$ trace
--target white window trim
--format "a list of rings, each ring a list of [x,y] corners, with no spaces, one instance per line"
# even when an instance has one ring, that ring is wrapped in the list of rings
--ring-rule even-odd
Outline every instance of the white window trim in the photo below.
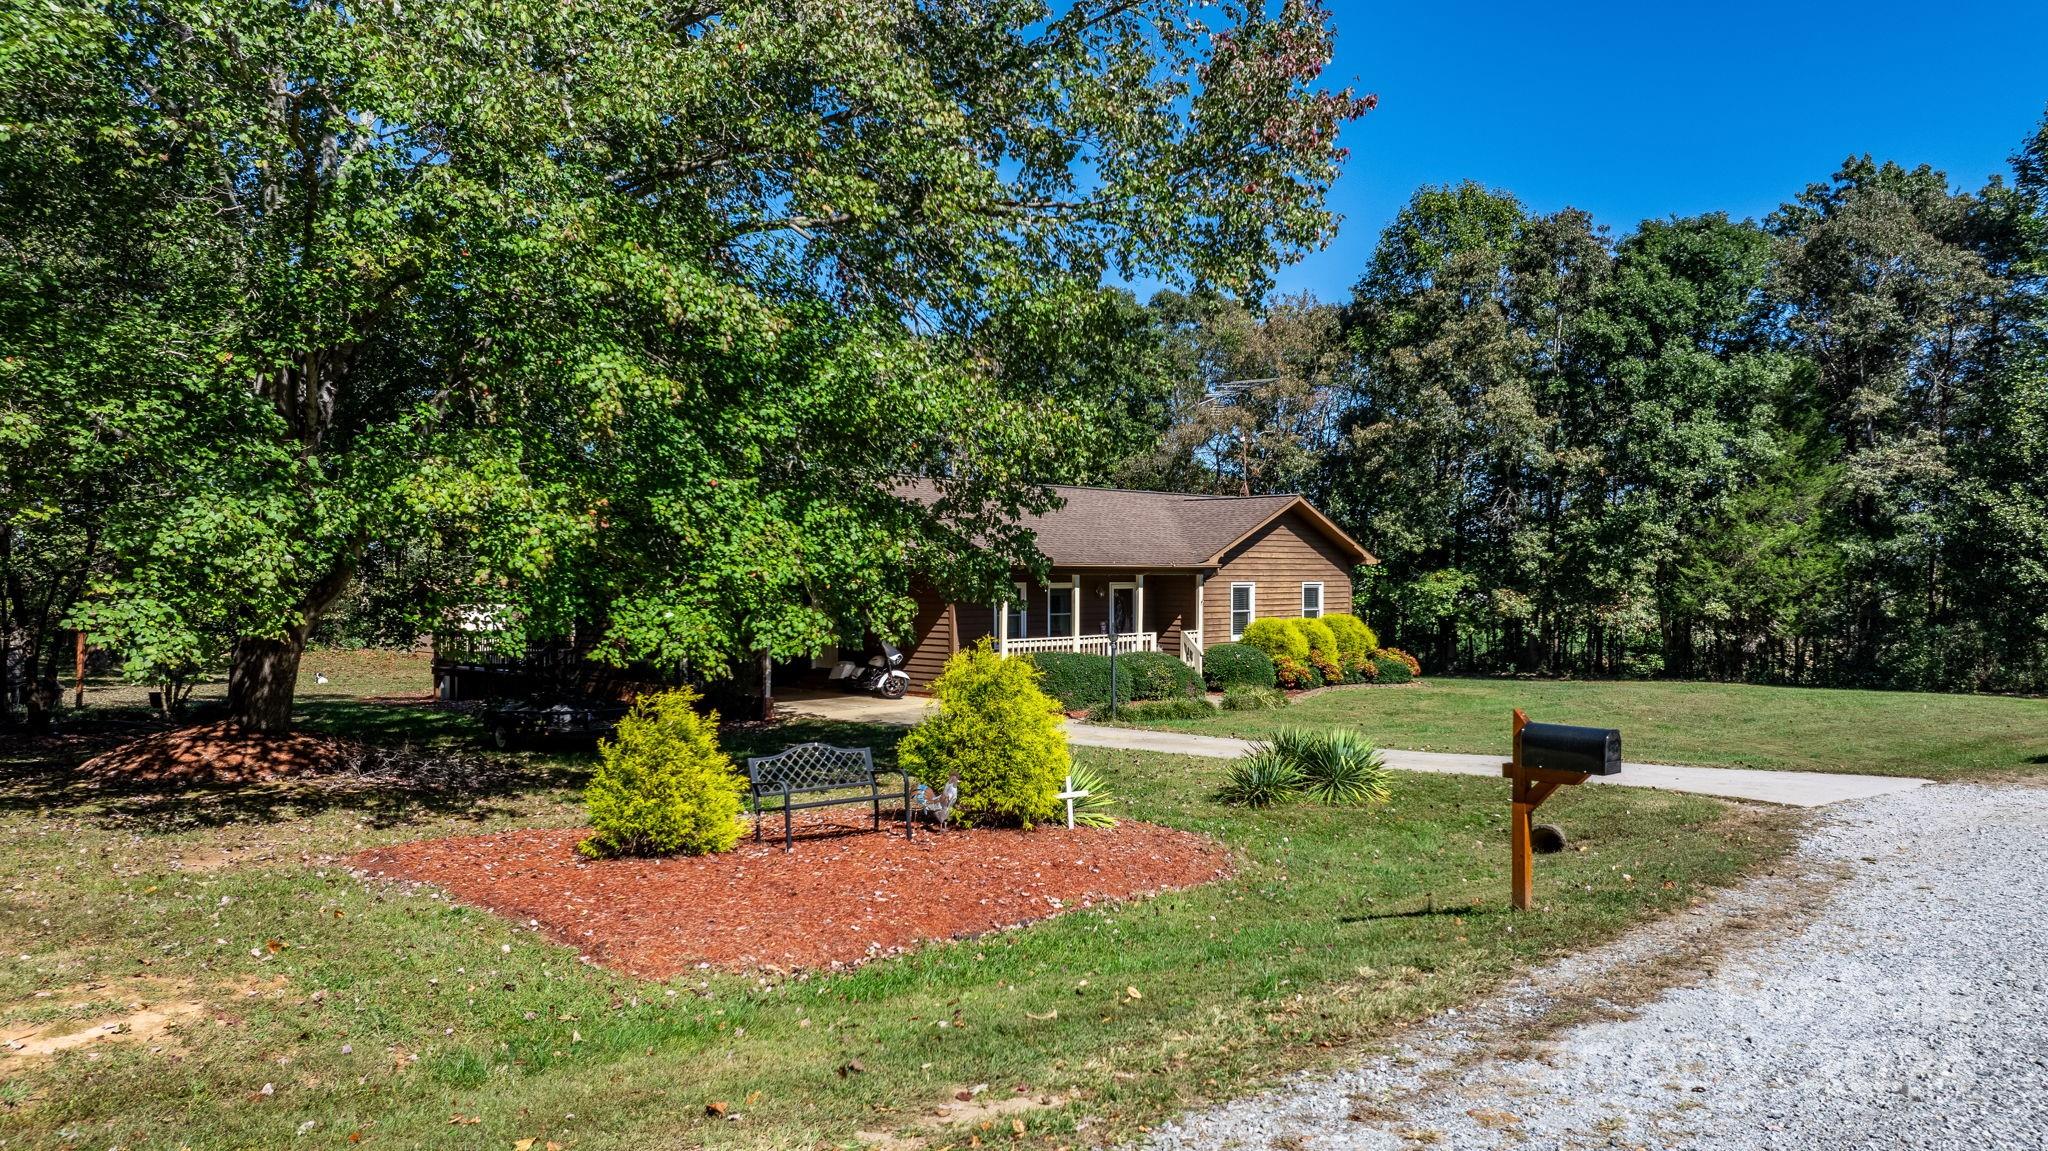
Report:
[[[1073,630],[1071,616],[1079,608],[1079,597],[1075,588],[1070,584],[1052,584],[1045,587],[1045,617],[1047,621],[1048,635],[1065,634]],[[1054,610],[1052,597],[1055,592],[1066,593],[1069,598],[1069,620],[1067,632],[1056,633],[1052,631],[1057,613]]]
[[[1005,638],[1016,639],[1028,637],[1028,585],[1023,582],[1018,582],[1013,585],[1017,593],[1016,598],[996,607],[992,627],[1000,633],[1003,627],[1003,613],[1006,608],[1013,610],[1017,616],[1018,627],[1008,632]]]
[[[1324,613],[1324,584],[1320,581],[1304,581],[1301,586],[1302,592],[1301,614],[1303,618],[1320,618]],[[1307,601],[1307,590],[1312,587],[1316,590],[1315,596],[1316,602],[1314,617],[1309,615]]]
[[[1244,630],[1237,625],[1235,605],[1235,591],[1240,588],[1247,589],[1246,627],[1257,618],[1256,605],[1256,582],[1233,582],[1230,586],[1230,599],[1227,604],[1227,624],[1231,641],[1235,642],[1241,639]]]

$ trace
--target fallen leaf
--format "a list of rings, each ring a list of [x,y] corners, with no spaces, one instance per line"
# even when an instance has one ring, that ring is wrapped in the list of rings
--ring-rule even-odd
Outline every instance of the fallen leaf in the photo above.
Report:
[[[1128,997],[1134,1000],[1143,999],[1140,991],[1134,986],[1127,986],[1126,991]]]
[[[724,1101],[712,1101],[705,1105],[704,1112],[707,1117],[721,1118],[727,1116],[729,1109],[729,1104]]]
[[[748,1107],[752,1107],[756,1105],[762,1097],[763,1092],[756,1090],[747,1095],[744,1105]]]
[[[843,1079],[855,1074],[865,1073],[865,1066],[856,1058],[841,1065],[836,1069],[837,1076]]]
[[[537,1137],[530,1137],[516,1140],[512,1143],[513,1151],[530,1151],[538,1141]]]
[[[480,1116],[466,1116],[458,1113],[452,1116],[450,1121],[450,1125],[468,1126],[481,1124],[481,1120]]]
[[[1021,1118],[1013,1118],[1012,1123],[1012,1132],[1020,1137],[1026,1133],[1026,1126],[1024,1122]]]
[[[1039,1021],[1049,1021],[1058,1017],[1058,1011],[1056,1009],[1044,1014],[1039,1014],[1027,1012],[1025,1014],[1028,1019]]]

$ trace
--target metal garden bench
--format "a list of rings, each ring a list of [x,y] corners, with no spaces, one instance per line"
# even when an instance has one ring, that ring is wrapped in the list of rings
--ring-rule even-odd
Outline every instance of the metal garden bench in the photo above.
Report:
[[[757,842],[761,840],[764,800],[780,799],[785,823],[785,850],[793,850],[793,810],[865,803],[870,804],[875,828],[879,831],[881,791],[870,748],[841,748],[817,742],[792,746],[774,755],[746,759]],[[910,782],[907,775],[903,778],[902,797],[906,835],[915,837],[911,817]]]

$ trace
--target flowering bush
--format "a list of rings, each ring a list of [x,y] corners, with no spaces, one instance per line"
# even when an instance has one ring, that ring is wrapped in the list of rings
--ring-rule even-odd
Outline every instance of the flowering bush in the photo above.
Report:
[[[1322,618],[1335,636],[1337,649],[1337,662],[1345,670],[1347,680],[1355,681],[1363,667],[1370,666],[1370,658],[1378,639],[1370,627],[1353,615],[1335,612]]]
[[[1396,648],[1380,648],[1380,653],[1394,656],[1405,663],[1412,677],[1419,678],[1422,672],[1418,659],[1404,650]]]
[[[1322,685],[1316,670],[1303,660],[1283,656],[1274,659],[1277,686],[1289,690],[1304,690]]]
[[[1318,618],[1301,618],[1285,621],[1300,634],[1307,648],[1307,654],[1319,667],[1323,662],[1335,666],[1338,660],[1338,648],[1336,636],[1328,624]],[[1315,660],[1316,655],[1322,657],[1320,661]]]

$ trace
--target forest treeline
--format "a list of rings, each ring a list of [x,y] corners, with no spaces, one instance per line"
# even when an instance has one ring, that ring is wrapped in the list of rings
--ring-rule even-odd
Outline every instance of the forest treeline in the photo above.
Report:
[[[1382,559],[1360,577],[1361,606],[1382,634],[1442,671],[1665,676],[1930,689],[2042,691],[2048,678],[2048,123],[2012,157],[2010,175],[1961,191],[1940,172],[1857,158],[1759,222],[1714,215],[1647,221],[1617,238],[1581,210],[1534,214],[1508,193],[1471,184],[1421,189],[1386,230],[1347,302],[1281,298],[1260,314],[1216,297],[1163,294],[1148,306],[1178,385],[1147,408],[1160,434],[1103,476],[1135,485],[1225,492],[1303,490]]]

